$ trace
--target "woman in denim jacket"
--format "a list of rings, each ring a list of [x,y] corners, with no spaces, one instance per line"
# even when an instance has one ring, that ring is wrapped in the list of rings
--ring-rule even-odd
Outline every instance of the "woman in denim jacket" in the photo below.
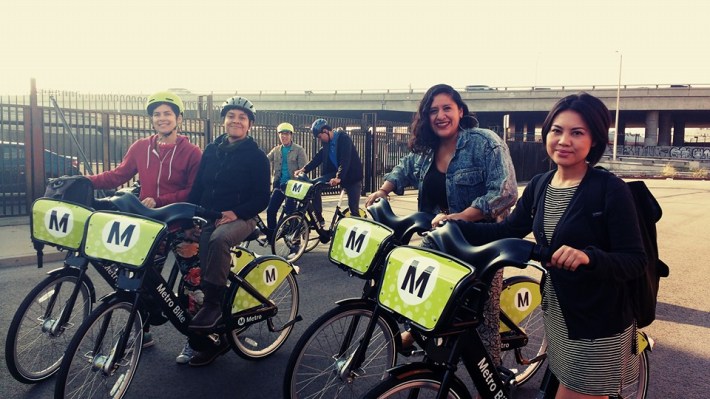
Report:
[[[517,187],[515,173],[508,149],[504,141],[491,130],[476,128],[477,121],[471,116],[459,93],[449,85],[440,84],[432,87],[426,92],[412,123],[409,146],[411,153],[402,158],[389,174],[385,175],[385,181],[381,188],[368,197],[366,205],[370,205],[378,198],[386,198],[391,191],[401,195],[407,186],[416,186],[418,190],[418,209],[435,215],[432,220],[432,228],[444,220],[463,220],[473,222],[482,221],[493,222],[504,218],[517,199]],[[502,284],[502,270],[495,278],[486,307],[486,321],[480,328],[480,333],[497,365],[500,365],[499,301]],[[409,337],[405,333],[403,345],[407,346]]]

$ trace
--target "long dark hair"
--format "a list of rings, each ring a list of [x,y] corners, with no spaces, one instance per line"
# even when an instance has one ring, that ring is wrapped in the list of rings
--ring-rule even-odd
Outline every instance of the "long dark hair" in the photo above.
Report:
[[[450,86],[446,84],[437,84],[429,89],[424,95],[415,114],[410,128],[411,134],[408,146],[411,151],[417,153],[424,153],[438,148],[440,141],[439,137],[435,134],[431,127],[429,120],[429,112],[435,96],[441,94],[445,94],[449,95],[459,108],[463,109],[463,115],[459,127],[465,129],[477,127],[479,122],[470,114],[468,107],[462,99],[460,93]]]
[[[550,130],[553,122],[557,115],[564,111],[571,110],[579,114],[588,126],[593,140],[593,144],[586,158],[590,165],[594,165],[600,160],[604,153],[609,142],[609,137],[608,137],[611,120],[610,112],[604,103],[596,97],[585,92],[581,92],[560,99],[553,107],[544,120],[542,127],[542,140],[544,145],[546,145],[546,137]]]

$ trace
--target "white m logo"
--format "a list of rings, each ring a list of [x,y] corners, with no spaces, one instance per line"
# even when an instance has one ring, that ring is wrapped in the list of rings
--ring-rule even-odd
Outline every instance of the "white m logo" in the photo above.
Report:
[[[106,248],[114,252],[124,252],[130,250],[139,241],[140,235],[140,226],[129,222],[118,220],[114,220],[105,225],[102,232],[102,242]]]

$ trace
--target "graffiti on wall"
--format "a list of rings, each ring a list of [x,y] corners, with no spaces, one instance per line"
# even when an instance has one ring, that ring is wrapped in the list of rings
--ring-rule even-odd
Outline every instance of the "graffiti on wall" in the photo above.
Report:
[[[624,146],[616,153],[626,156],[642,157],[663,158],[685,159],[694,160],[710,160],[710,147],[676,146]],[[611,155],[612,151],[612,147],[608,145],[606,154]]]

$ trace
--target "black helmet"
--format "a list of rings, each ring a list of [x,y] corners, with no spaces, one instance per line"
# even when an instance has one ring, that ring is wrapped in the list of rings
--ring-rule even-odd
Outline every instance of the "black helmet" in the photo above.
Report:
[[[229,98],[223,103],[221,111],[221,117],[225,117],[226,113],[230,110],[235,109],[239,109],[247,113],[249,117],[249,119],[253,122],[255,119],[256,110],[252,102],[245,98],[240,96],[235,96],[230,98]]]
[[[315,120],[312,124],[311,129],[313,135],[317,137],[322,131],[324,127],[330,128],[327,121],[324,119],[320,118]]]

